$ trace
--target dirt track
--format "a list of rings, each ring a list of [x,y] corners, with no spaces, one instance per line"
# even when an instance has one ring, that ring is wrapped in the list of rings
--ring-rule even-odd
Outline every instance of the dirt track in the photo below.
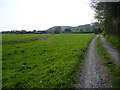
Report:
[[[114,59],[116,63],[120,68],[120,57],[119,59],[120,54],[117,49],[114,48],[101,34],[100,36],[101,42],[102,42],[104,47],[106,50],[110,55],[113,59],[113,61]]]
[[[101,64],[101,60],[102,60],[98,54],[96,50],[96,40],[98,37],[97,35],[92,41],[89,46],[86,56],[83,67],[80,73],[79,78],[78,85],[77,83],[76,88],[110,88],[111,86],[111,85],[106,77],[106,75],[103,65]]]

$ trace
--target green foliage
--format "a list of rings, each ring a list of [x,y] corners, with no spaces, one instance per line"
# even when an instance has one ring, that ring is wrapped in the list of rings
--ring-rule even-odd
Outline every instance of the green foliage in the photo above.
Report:
[[[94,33],[97,34],[102,33],[102,30],[99,28],[94,28]]]
[[[82,65],[83,59],[84,61],[84,56],[86,53],[86,49],[87,49],[90,42],[95,35],[93,34],[57,34],[45,40],[37,41],[32,42],[15,44],[7,43],[8,42],[13,41],[11,40],[16,41],[15,39],[19,37],[19,36],[16,35],[16,38],[13,38],[9,39],[9,36],[3,35],[3,41],[4,43],[6,40],[7,45],[3,43],[2,66],[2,75],[3,73],[2,81],[3,79],[2,86],[4,88],[74,88],[76,83],[77,76],[79,72],[78,71]],[[21,34],[21,38],[25,38],[23,34],[23,37]],[[11,37],[11,34],[7,34],[10,35]]]
[[[105,38],[106,35],[105,30],[104,32],[103,30],[102,34]]]
[[[96,11],[95,18],[104,26],[102,26],[106,34],[110,34],[119,35],[120,34],[119,30],[120,26],[119,23],[120,25],[120,10],[119,3],[117,2],[97,2],[93,1],[92,4],[93,9],[94,7],[95,13]]]
[[[115,64],[114,60],[112,60],[110,56],[105,49],[102,44],[100,40],[100,38],[98,38],[97,43],[97,49],[99,53],[102,57],[104,59],[103,62],[103,63],[107,69],[108,73],[108,77],[110,78],[110,82],[111,81],[114,88],[120,88],[120,68]]]
[[[71,29],[66,28],[65,31],[65,33],[70,33],[71,31]]]
[[[81,27],[80,32],[83,32],[83,29]]]
[[[52,34],[58,34],[62,33],[62,30],[60,26],[56,26],[54,27],[53,27],[47,30],[47,33]]]
[[[61,26],[60,28],[59,26],[55,28],[55,34],[59,34],[63,31],[61,31]]]

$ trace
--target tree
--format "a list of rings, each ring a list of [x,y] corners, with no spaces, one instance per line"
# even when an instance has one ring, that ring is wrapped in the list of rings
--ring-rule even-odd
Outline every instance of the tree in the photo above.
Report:
[[[83,29],[81,27],[80,32],[83,32]]]
[[[36,31],[37,30],[33,30],[34,34]]]
[[[66,33],[70,33],[71,31],[71,29],[67,28],[65,30]]]
[[[56,26],[58,27],[55,27],[55,34],[60,34],[62,31],[60,26]]]
[[[120,34],[119,30],[120,26],[120,6],[118,2],[101,2],[95,1],[97,2],[93,1],[92,1],[91,5],[92,7],[95,11],[96,12],[95,17],[98,21],[98,22],[102,24],[102,29],[104,29],[104,31],[106,34],[110,34],[119,35]]]

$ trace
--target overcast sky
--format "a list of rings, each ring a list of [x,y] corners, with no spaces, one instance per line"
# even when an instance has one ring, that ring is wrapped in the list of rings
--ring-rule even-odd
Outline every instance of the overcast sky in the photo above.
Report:
[[[94,12],[90,7],[90,1],[88,0],[0,0],[0,29],[1,31],[6,30],[29,30],[45,30],[53,26],[76,26],[81,25],[88,24],[94,21],[94,20],[93,16]]]

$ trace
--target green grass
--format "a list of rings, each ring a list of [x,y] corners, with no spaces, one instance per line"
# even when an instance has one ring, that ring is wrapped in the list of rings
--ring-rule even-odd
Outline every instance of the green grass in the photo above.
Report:
[[[42,37],[44,36],[51,35],[49,34],[2,34],[2,39],[3,39],[2,43],[5,44],[13,44],[18,43],[31,42],[37,40]]]
[[[119,40],[120,42],[120,37],[112,35],[106,35],[105,38],[114,46],[120,51],[120,43]]]
[[[90,42],[95,35],[93,34],[57,34],[45,40],[38,41],[25,43],[17,44],[3,44],[3,52],[2,65],[3,73],[2,71],[3,77],[3,88],[74,88],[76,83],[78,73],[80,73],[78,71],[82,65],[82,61],[84,60],[84,56],[86,53],[86,49],[87,49]]]
[[[103,46],[100,40],[100,36],[97,41],[97,49],[99,53],[102,57],[103,59],[103,63],[105,66],[108,72],[108,76],[110,79],[114,88],[120,88],[120,69],[115,63],[113,59],[112,61],[112,59]]]

